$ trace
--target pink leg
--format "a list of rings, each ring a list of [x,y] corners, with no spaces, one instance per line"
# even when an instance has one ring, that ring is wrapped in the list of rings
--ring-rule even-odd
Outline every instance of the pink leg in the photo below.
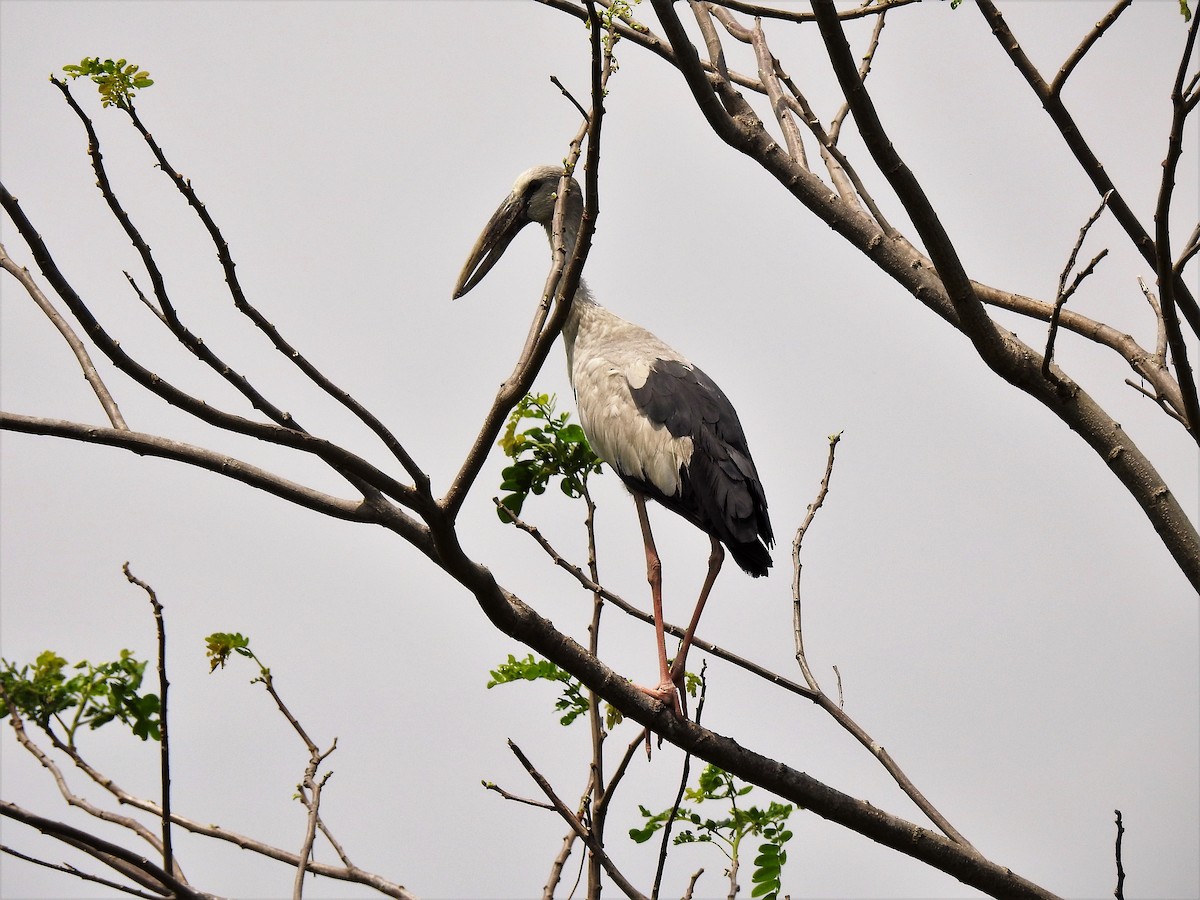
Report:
[[[687,656],[704,607],[723,563],[724,551],[720,543],[714,538],[710,538],[711,544],[708,573],[704,582],[691,620],[686,631],[670,671],[670,679],[682,691]]]
[[[639,686],[642,691],[665,703],[670,702],[678,713],[683,716],[671,669],[668,665],[666,653],[661,583],[661,563],[656,549],[651,531],[644,497],[639,492],[632,492],[636,507],[643,538],[647,565],[647,579],[651,588],[652,600],[660,674],[660,682],[657,688],[648,688]]]

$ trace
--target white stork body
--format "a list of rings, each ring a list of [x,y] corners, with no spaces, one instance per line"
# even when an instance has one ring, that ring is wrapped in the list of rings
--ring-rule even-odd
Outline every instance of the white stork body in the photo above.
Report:
[[[651,360],[678,358],[673,351],[650,333],[610,312],[593,301],[585,283],[581,282],[563,330],[569,378],[575,393],[581,425],[595,453],[624,475],[650,484],[667,497],[680,493],[682,468],[691,460],[695,444],[690,436],[674,437],[663,424],[653,422],[638,413],[632,391],[644,388],[651,372]]]
[[[686,654],[703,606],[722,563],[724,543],[743,570],[756,577],[767,574],[773,537],[764,494],[735,409],[718,386],[706,374],[651,333],[598,305],[581,279],[563,330],[570,380],[576,397],[580,423],[595,453],[611,465],[634,495],[643,533],[656,622],[661,680],[658,688],[646,691],[679,707],[675,685],[682,681]],[[709,534],[712,546],[708,575],[673,667],[667,667],[662,616],[660,566],[645,510],[644,497],[653,498]],[[481,280],[520,229],[531,221],[543,224],[549,236],[562,169],[544,165],[523,173],[481,234],[456,285],[454,296],[459,298]],[[582,194],[572,178],[563,216],[563,240],[568,256],[574,248],[583,211]]]

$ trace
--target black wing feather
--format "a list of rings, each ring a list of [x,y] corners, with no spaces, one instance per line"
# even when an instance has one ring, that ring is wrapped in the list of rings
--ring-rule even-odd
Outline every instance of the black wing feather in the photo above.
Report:
[[[630,389],[640,413],[653,422],[666,427],[673,437],[693,440],[693,455],[681,470],[681,487],[677,496],[666,496],[648,482],[622,474],[622,478],[633,488],[653,498],[725,544],[740,567],[753,576],[765,575],[772,562],[767,550],[773,543],[773,534],[767,511],[767,502],[736,411],[718,385],[701,370],[677,360],[656,359],[643,387]]]

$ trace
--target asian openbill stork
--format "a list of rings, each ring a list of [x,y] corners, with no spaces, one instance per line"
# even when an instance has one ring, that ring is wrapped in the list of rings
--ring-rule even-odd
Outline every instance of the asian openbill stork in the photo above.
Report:
[[[643,536],[655,623],[661,682],[656,688],[643,690],[682,713],[680,701],[687,652],[706,601],[723,562],[723,543],[743,570],[754,577],[766,575],[772,563],[768,548],[774,543],[766,499],[736,411],[719,386],[690,361],[644,329],[613,314],[595,301],[581,279],[562,331],[566,349],[569,378],[576,397],[580,423],[595,453],[611,465],[633,495]],[[652,536],[644,498],[652,498],[710,535],[711,547],[708,569],[694,612],[672,666],[667,664],[661,594],[661,567]],[[563,168],[543,165],[524,172],[485,227],[459,276],[453,295],[456,299],[472,289],[490,270],[519,231],[532,221],[543,225],[552,240],[552,220]],[[583,198],[578,183],[571,178],[564,209],[562,236],[568,259],[573,251],[583,214]]]

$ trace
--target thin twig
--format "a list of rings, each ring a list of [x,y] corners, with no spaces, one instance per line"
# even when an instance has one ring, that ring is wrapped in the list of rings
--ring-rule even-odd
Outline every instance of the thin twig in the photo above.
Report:
[[[162,846],[163,868],[169,872],[175,871],[171,836],[171,777],[168,720],[168,695],[169,685],[166,662],[166,640],[163,608],[151,586],[133,575],[127,560],[121,568],[128,582],[141,588],[148,596],[156,626],[157,645],[158,649],[160,749],[160,785],[162,816]]]
[[[543,888],[542,900],[553,900],[555,891],[562,877],[562,873],[568,860],[578,836],[573,829],[569,829],[563,840],[559,851],[552,863],[546,883]],[[582,822],[591,801],[593,775],[589,772],[589,778],[579,802],[577,816]],[[490,789],[496,790],[508,798],[553,811],[553,806],[545,803],[518,798],[492,786]],[[489,782],[484,782],[486,788]]]
[[[875,24],[866,50],[861,58],[858,71],[860,80],[865,80],[869,73],[876,52],[877,52],[884,23],[886,9],[879,16]],[[836,145],[843,124],[850,110],[850,103],[846,100],[831,120],[829,131],[831,143]]]
[[[1124,894],[1123,889],[1125,877],[1122,856],[1122,843],[1124,831],[1122,812],[1118,809],[1115,813],[1116,836],[1115,841],[1115,858],[1117,879],[1114,894],[1115,900],[1124,900]]]
[[[489,781],[482,781],[481,784],[487,790],[498,793],[503,799],[545,810],[554,811],[554,806],[550,803],[516,795],[494,783]]]
[[[30,296],[64,338],[77,360],[89,385],[93,390],[112,426],[117,429],[128,430],[127,426],[117,405],[96,369],[85,346],[66,320],[57,310],[41,290],[27,269],[16,264],[0,242],[0,266],[18,280]]]
[[[0,852],[5,853],[22,860],[54,871],[61,872],[88,882],[96,883],[123,893],[148,900],[161,900],[161,895],[157,893],[153,894],[146,893],[136,889],[84,871],[74,866],[53,863],[27,855],[5,845],[0,844]]]
[[[1120,0],[1105,16],[1100,19],[1067,58],[1049,86],[1050,95],[1057,97],[1061,93],[1063,86],[1073,70],[1082,60],[1085,55],[1099,39],[1116,21],[1119,16],[1132,4],[1132,0]]]
[[[1078,232],[1078,236],[1059,277],[1054,308],[1050,321],[1045,351],[1042,364],[1042,373],[1044,377],[1057,381],[1051,370],[1055,340],[1063,307],[1085,278],[1091,274],[1098,263],[1108,252],[1107,247],[1096,255],[1092,260],[1075,278],[1071,285],[1067,286],[1066,281],[1074,267],[1079,253],[1088,233],[1105,209],[1112,191],[1103,196],[1099,205]]]
[[[591,818],[590,828],[603,845],[609,797],[604,770],[604,744],[608,734],[600,707],[601,697],[592,689],[588,687],[588,720],[592,751],[592,757],[588,781],[590,798]],[[589,573],[593,582],[600,583],[595,536],[595,505],[584,478],[582,490],[586,513],[584,522],[586,535]],[[604,602],[604,596],[598,591],[592,593],[592,617],[588,627],[588,648],[592,655],[599,657],[599,642]],[[588,854],[589,896],[600,896],[600,864],[594,854]]]
[[[589,118],[587,111],[584,108],[561,82],[556,75],[551,75],[550,78],[551,83],[558,87],[561,92],[578,110],[585,121]]]
[[[804,649],[801,622],[801,575],[802,565],[800,557],[801,548],[804,537],[827,496],[835,460],[836,448],[841,439],[843,432],[839,431],[828,438],[829,447],[825,469],[814,501],[808,506],[806,516],[797,530],[793,543],[793,631],[796,650],[795,656],[805,680],[812,691],[821,693],[821,689],[809,666]]]
[[[508,745],[527,772],[551,802],[555,810],[587,845],[590,851],[598,855],[605,870],[616,885],[632,900],[649,900],[625,878],[599,843],[573,812],[565,806],[552,787],[515,743],[510,738]]]
[[[983,858],[978,852],[921,793],[885,750],[842,709],[842,677],[835,667],[838,684],[838,699],[836,703],[821,690],[813,674],[804,649],[802,627],[800,580],[800,555],[803,539],[817,511],[823,504],[827,496],[835,458],[835,448],[841,437],[841,432],[829,437],[830,446],[824,473],[815,499],[808,509],[808,514],[798,530],[793,545],[793,633],[796,649],[796,658],[807,683],[816,694],[818,704],[877,758],[898,785],[933,823],[948,837],[974,856]]]

